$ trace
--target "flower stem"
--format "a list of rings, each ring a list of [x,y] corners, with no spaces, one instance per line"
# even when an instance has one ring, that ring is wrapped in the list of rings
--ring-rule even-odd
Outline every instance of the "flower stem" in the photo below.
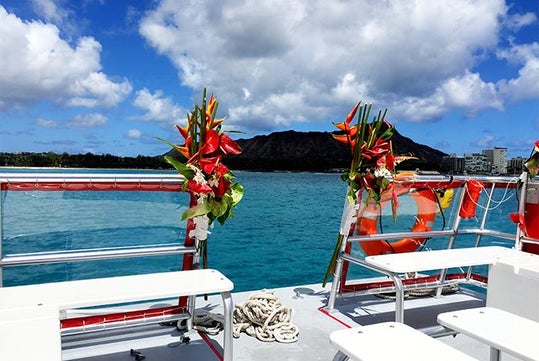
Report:
[[[335,268],[336,260],[341,248],[343,239],[343,235],[339,233],[337,237],[337,239],[333,253],[330,262],[326,271],[322,286],[323,287],[325,287],[327,283],[329,276],[334,273]]]

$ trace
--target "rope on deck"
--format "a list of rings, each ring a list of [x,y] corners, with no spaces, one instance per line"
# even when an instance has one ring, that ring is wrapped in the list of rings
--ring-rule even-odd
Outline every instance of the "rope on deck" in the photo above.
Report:
[[[233,317],[233,336],[237,338],[244,332],[260,341],[269,342],[275,341],[283,343],[290,343],[298,341],[299,328],[291,322],[292,318],[293,310],[286,306],[282,305],[279,299],[273,292],[263,290],[250,295],[246,301],[235,306]]]

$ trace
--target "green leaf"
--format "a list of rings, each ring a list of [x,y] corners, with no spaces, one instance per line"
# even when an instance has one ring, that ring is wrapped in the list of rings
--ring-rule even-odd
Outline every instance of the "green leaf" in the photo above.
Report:
[[[226,213],[226,212],[229,207],[230,203],[229,203],[231,198],[225,195],[220,199],[222,200],[217,200],[213,198],[210,198],[208,202],[209,203],[210,213],[214,215],[215,217],[219,217]]]
[[[208,202],[204,202],[196,206],[188,209],[182,214],[182,218],[180,219],[184,220],[199,216],[205,215],[209,213],[210,209]]]
[[[170,164],[181,174],[186,178],[191,180],[194,176],[194,171],[186,165],[185,164],[170,156],[164,156],[165,161],[166,161]]]
[[[231,191],[232,205],[233,206],[237,205],[242,199],[244,194],[244,188],[240,183],[236,182],[237,183],[232,184],[230,188]]]

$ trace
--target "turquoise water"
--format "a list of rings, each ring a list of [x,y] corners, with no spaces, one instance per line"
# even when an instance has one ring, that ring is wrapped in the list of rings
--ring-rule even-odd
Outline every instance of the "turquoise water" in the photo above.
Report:
[[[238,179],[245,187],[245,197],[235,210],[235,215],[223,226],[216,224],[209,237],[209,266],[220,270],[234,281],[236,290],[241,291],[321,282],[331,255],[340,222],[346,188],[339,174],[236,172]],[[3,255],[27,252],[68,250],[86,247],[111,247],[156,244],[182,244],[185,234],[185,224],[179,220],[188,202],[186,194],[162,192],[4,192],[2,194],[2,235]],[[181,268],[181,256],[155,257],[18,267],[5,267],[4,272],[4,285],[11,285],[173,270]],[[501,203],[493,202],[487,226],[507,232],[514,232],[514,226],[508,219],[508,213],[515,211],[517,202],[513,193],[497,190],[493,201],[505,200]],[[406,231],[413,223],[416,211],[413,201],[402,199],[397,223],[393,223],[389,214],[384,214],[384,229]],[[457,210],[450,207],[443,216],[437,217],[434,229],[442,229],[445,217],[446,228],[450,225]],[[428,248],[441,248],[447,244],[447,239],[427,241]],[[464,238],[456,240],[458,246],[471,245],[476,239]],[[479,218],[463,221],[464,226],[477,227]],[[510,245],[510,241],[484,239],[483,242]],[[365,271],[352,269],[351,276],[363,276]]]

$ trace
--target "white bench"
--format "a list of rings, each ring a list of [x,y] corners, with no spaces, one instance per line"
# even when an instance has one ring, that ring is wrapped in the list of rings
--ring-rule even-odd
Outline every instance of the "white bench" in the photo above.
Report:
[[[438,315],[438,322],[444,326],[478,340],[490,346],[491,350],[490,361],[500,360],[500,351],[510,354],[524,360],[531,361],[535,361],[539,360],[539,348],[537,345],[537,335],[539,335],[539,323],[529,319],[496,308],[486,307],[443,313]],[[539,307],[538,303],[535,307]]]
[[[366,265],[374,269],[391,277],[395,285],[396,293],[395,316],[397,322],[403,322],[404,316],[404,287],[399,275],[403,273],[416,272],[483,265],[490,265],[499,260],[504,259],[512,259],[524,261],[534,256],[534,255],[499,246],[490,246],[488,247],[481,247],[454,249],[449,249],[429,251],[404,253],[370,256],[366,257],[364,261]]]
[[[156,300],[173,297],[190,296],[205,294],[220,293],[223,300],[225,321],[223,349],[223,361],[232,361],[232,318],[233,306],[230,292],[233,288],[233,283],[221,273],[215,270],[206,269],[160,273],[71,281],[0,288],[0,335],[6,334],[10,332],[12,317],[18,318],[23,322],[30,322],[34,320],[37,325],[28,328],[26,338],[35,333],[35,327],[41,327],[51,330],[50,317],[52,311],[56,319],[55,325],[59,329],[54,333],[54,340],[41,352],[57,354],[57,347],[60,341],[60,319],[66,310],[77,308]],[[6,318],[13,310],[17,310],[17,315]],[[51,358],[42,358],[49,360],[61,360],[55,357]],[[18,348],[15,343],[7,348]],[[35,358],[18,358],[22,361]],[[15,355],[18,350],[12,350]],[[12,358],[5,358],[11,360],[16,360]]]
[[[491,268],[489,272],[489,279],[487,291],[487,298],[486,305],[504,310],[538,322],[539,322],[539,255],[534,255],[528,260],[507,259],[496,262]]]
[[[35,360],[46,361],[57,361],[61,360],[61,350],[60,323],[58,313],[58,309],[54,307],[39,306],[33,307],[0,310],[0,360],[21,361]]]
[[[539,255],[526,254],[527,256],[499,260],[491,266],[489,273],[489,280],[487,290],[487,307],[440,314],[437,319],[439,323],[458,332],[465,334],[491,346],[491,360],[499,360],[501,351],[508,353],[525,360],[539,360],[539,348],[536,344],[536,337],[539,333]]]
[[[330,334],[330,343],[336,347],[338,351],[333,360],[338,361],[348,360],[363,361],[397,360],[402,361],[468,361],[477,360],[413,328],[402,323],[392,322],[387,322],[354,328],[335,331]]]

